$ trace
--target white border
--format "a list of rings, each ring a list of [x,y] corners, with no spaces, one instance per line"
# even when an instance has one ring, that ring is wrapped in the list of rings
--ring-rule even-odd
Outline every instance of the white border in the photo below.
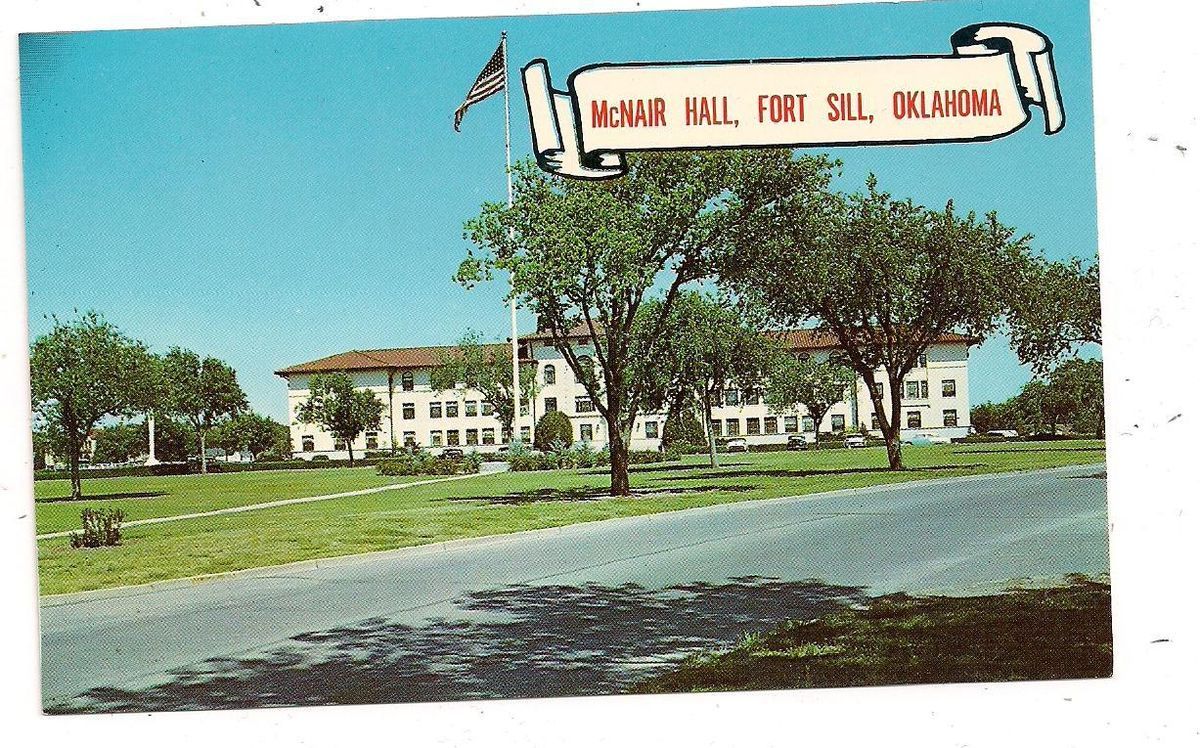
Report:
[[[0,79],[6,106],[0,119],[0,220],[5,240],[0,269],[0,499],[3,507],[0,541],[5,615],[0,618],[6,649],[2,683],[6,733],[16,744],[159,745],[346,745],[357,742],[452,745],[820,745],[1117,745],[1197,743],[1200,727],[1190,667],[1198,663],[1195,580],[1200,572],[1194,456],[1200,392],[1194,381],[1200,327],[1197,213],[1200,209],[1200,128],[1194,75],[1200,68],[1200,49],[1186,33],[1200,22],[1198,4],[1171,0],[1093,0],[1101,243],[1105,313],[1110,490],[1117,677],[1107,681],[632,697],[612,697],[91,717],[42,717],[39,712],[36,602],[29,474],[26,312],[16,43],[15,31],[347,20],[369,18],[766,5],[771,1],[659,0],[398,2],[239,0],[155,4],[129,0],[58,2],[10,0],[4,14]]]

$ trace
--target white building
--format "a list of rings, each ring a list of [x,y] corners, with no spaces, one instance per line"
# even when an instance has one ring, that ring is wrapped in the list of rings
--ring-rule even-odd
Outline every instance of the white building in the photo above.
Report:
[[[430,374],[454,346],[349,351],[276,371],[286,381],[293,454],[308,459],[321,454],[338,460],[347,457],[345,447],[315,425],[298,423],[295,413],[309,395],[308,380],[315,373],[346,372],[358,387],[374,391],[385,406],[380,429],[362,434],[352,445],[356,453],[412,444],[435,450],[452,446],[483,452],[496,451],[505,441],[499,422],[477,391],[435,391],[430,385]],[[969,425],[968,349],[978,341],[961,335],[947,334],[934,343],[906,379],[901,411],[903,437],[919,432],[955,437],[967,435]],[[607,442],[606,423],[563,357],[553,346],[549,333],[536,333],[520,339],[521,361],[536,366],[539,391],[530,409],[527,404],[517,422],[523,440],[529,442],[535,421],[550,410],[560,410],[570,418],[575,438],[600,448]],[[774,413],[757,396],[729,389],[713,410],[714,432],[722,438],[743,437],[752,445],[783,444],[791,433],[812,433],[817,427],[802,407]],[[880,434],[866,385],[860,378],[845,400],[831,408],[820,424],[821,432],[857,432],[864,424],[871,433]],[[832,337],[809,330],[795,330],[781,333],[786,346],[801,355],[827,356],[836,349]],[[631,449],[658,449],[666,413],[640,414],[635,424]],[[586,356],[591,349],[589,338],[582,333],[572,339],[578,355]],[[496,356],[508,357],[510,348],[507,343],[494,345]],[[890,394],[884,389],[885,408],[890,408]]]

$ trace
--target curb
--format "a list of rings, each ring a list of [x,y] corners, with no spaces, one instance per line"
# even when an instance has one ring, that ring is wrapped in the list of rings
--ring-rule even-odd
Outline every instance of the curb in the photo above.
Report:
[[[749,505],[805,501],[849,495],[869,494],[902,487],[920,488],[935,484],[967,483],[1009,476],[1043,474],[1048,475],[1085,469],[1097,469],[1107,465],[1106,461],[1039,469],[904,481],[805,494],[738,501],[646,514],[602,519],[513,532],[447,540],[405,547],[305,560],[124,586],[39,596],[39,605],[42,609],[86,602],[125,598],[251,576],[269,576],[281,573],[336,567],[449,551],[465,547],[483,546],[535,536],[559,534],[606,523],[632,522],[650,517],[714,511],[729,511]]]

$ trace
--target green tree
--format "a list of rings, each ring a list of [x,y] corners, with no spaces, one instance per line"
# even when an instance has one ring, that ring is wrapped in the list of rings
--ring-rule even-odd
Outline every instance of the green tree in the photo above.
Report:
[[[766,403],[775,412],[792,412],[797,405],[802,405],[813,420],[816,442],[819,446],[820,425],[828,411],[837,403],[845,400],[848,388],[854,384],[855,379],[854,372],[837,361],[836,357],[824,358],[783,353],[775,358],[775,363],[770,372],[766,393]]]
[[[985,434],[990,431],[1016,427],[1005,422],[1003,406],[988,402],[973,407],[970,411],[970,422],[978,433]]]
[[[677,450],[681,452],[693,452],[701,449],[708,450],[710,445],[707,432],[690,408],[678,408],[670,410],[663,426],[662,437],[662,449],[667,450]]]
[[[541,417],[537,423],[534,433],[534,448],[547,452],[559,452],[570,446],[574,440],[572,425],[566,415],[557,410],[548,412]]]
[[[109,425],[94,431],[95,448],[92,457],[92,463],[122,463],[127,462],[140,455],[146,454],[148,447],[144,430],[138,425],[120,423]]]
[[[366,430],[379,428],[385,404],[368,389],[356,390],[349,375],[342,373],[312,375],[309,384],[309,397],[297,410],[297,420],[302,423],[316,424],[345,443],[349,454],[349,463],[353,466],[353,441]]]
[[[213,357],[202,357],[195,352],[174,346],[162,360],[162,378],[167,412],[186,420],[195,432],[202,474],[207,472],[206,439],[211,429],[247,407],[245,395],[237,381],[236,372],[228,364]]]
[[[1103,362],[1097,359],[1089,360],[1074,358],[1062,363],[1053,370],[1048,379],[1049,388],[1062,400],[1068,403],[1070,420],[1073,431],[1077,433],[1091,432],[1099,439],[1104,438],[1104,411]]]
[[[731,253],[730,238],[736,229],[773,202],[826,188],[830,178],[830,163],[822,157],[795,157],[787,150],[630,154],[627,174],[620,179],[601,181],[572,180],[546,174],[529,160],[514,167],[514,201],[511,208],[499,203],[485,203],[479,216],[466,222],[466,236],[477,246],[461,265],[456,278],[467,288],[501,270],[510,274],[514,295],[522,306],[533,311],[607,423],[610,457],[610,490],[613,495],[629,495],[628,462],[629,443],[639,407],[652,380],[654,362],[635,356],[633,327],[640,309],[658,283],[664,291],[657,319],[643,320],[651,332],[665,329],[666,318],[683,286],[712,276],[718,258]],[[595,371],[586,371],[580,360],[585,355],[596,363]],[[590,344],[590,349],[580,349],[580,337]]]
[[[437,392],[456,390],[461,393],[469,390],[479,392],[482,402],[491,406],[504,434],[512,435],[515,421],[512,387],[511,350],[508,346],[496,344],[490,345],[483,343],[480,333],[468,330],[453,350],[441,355],[438,366],[431,372],[431,388]],[[537,397],[538,387],[535,365],[521,364],[519,368],[519,383],[522,401],[531,402]]]
[[[157,459],[163,462],[186,462],[194,452],[194,446],[197,442],[196,436],[192,428],[187,424],[164,415],[156,415],[155,422],[155,447]],[[140,427],[143,441],[148,445],[148,421],[143,421]]]
[[[43,423],[52,425],[70,466],[72,499],[82,498],[79,462],[84,445],[93,428],[102,418],[130,416],[153,405],[153,361],[144,344],[127,337],[96,312],[88,312],[67,322],[54,318],[52,331],[35,339],[30,350],[31,398],[36,417]]]
[[[266,451],[278,451],[282,444],[288,445],[284,451],[290,452],[290,433],[287,426],[279,423],[268,417],[251,412],[240,414],[216,427],[213,432],[213,441],[219,446],[230,452],[246,450],[253,454],[256,460]]]
[[[773,340],[761,334],[735,305],[695,291],[680,292],[662,326],[654,324],[660,318],[663,301],[652,299],[643,304],[634,327],[635,357],[650,363],[642,405],[644,412],[701,410],[711,466],[717,466],[716,440],[711,430],[712,410],[727,387],[735,387],[743,392],[760,393],[761,384],[770,371],[778,347]]]
[[[1013,275],[1009,284],[1010,308],[1007,319],[1012,346],[1021,361],[1033,367],[1035,374],[1046,375],[1067,355],[1085,344],[1102,344],[1101,311],[1098,262],[1094,259],[1086,264],[1079,258],[1063,262],[1052,262],[1044,260],[1028,263],[1021,272]]]
[[[1029,261],[1029,236],[1019,238],[991,212],[980,221],[973,212],[961,217],[950,201],[943,210],[930,209],[879,191],[873,175],[864,194],[828,194],[817,204],[778,204],[773,214],[739,235],[739,257],[724,270],[724,279],[753,301],[764,304],[777,324],[796,326],[812,320],[835,338],[846,362],[868,385],[876,417],[887,444],[889,468],[903,470],[900,438],[902,389],[905,377],[928,347],[944,334],[955,332],[979,339],[992,331],[1007,308],[1006,290],[1009,278]],[[885,406],[884,387],[890,394],[890,409]]]

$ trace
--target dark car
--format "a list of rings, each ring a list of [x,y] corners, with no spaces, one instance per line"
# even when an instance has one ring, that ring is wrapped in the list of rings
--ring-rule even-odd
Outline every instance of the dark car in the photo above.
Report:
[[[442,457],[448,459],[464,459],[464,451],[459,448],[451,447],[443,450],[441,454]]]
[[[786,448],[791,451],[801,451],[806,449],[808,445],[808,439],[802,434],[796,434],[788,437]]]

